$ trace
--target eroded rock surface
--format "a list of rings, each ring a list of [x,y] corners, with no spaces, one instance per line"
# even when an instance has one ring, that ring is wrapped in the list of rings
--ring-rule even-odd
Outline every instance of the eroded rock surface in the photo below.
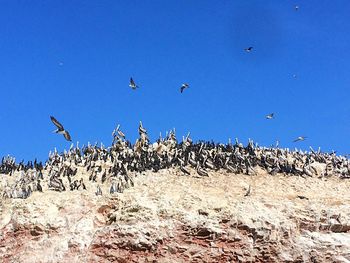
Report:
[[[198,178],[191,176],[185,176],[177,169],[167,169],[156,173],[147,172],[135,177],[135,186],[120,193],[110,195],[106,186],[102,196],[96,196],[92,188],[84,191],[64,192],[34,192],[28,199],[2,199],[0,207],[0,257],[3,262],[253,262],[350,262],[350,181],[334,177],[321,178],[278,175],[272,176],[261,170],[256,176],[238,175],[228,175],[224,171],[210,172],[209,177]],[[245,196],[250,185],[251,192]]]

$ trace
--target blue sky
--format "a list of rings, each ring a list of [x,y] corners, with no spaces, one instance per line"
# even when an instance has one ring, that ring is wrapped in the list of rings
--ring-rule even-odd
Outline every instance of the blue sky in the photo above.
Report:
[[[0,16],[0,108],[1,135],[0,140],[0,156],[11,154],[19,160],[38,158],[45,160],[49,151],[56,147],[60,152],[71,145],[60,135],[53,134],[54,127],[48,116],[54,115],[71,134],[73,141],[82,144],[101,142],[110,146],[112,129],[119,123],[127,138],[133,142],[137,137],[138,121],[142,120],[153,141],[161,133],[176,127],[178,138],[190,131],[193,139],[212,140],[222,142],[238,137],[245,144],[250,137],[261,145],[269,146],[279,140],[282,147],[298,148],[319,147],[325,151],[336,150],[340,153],[349,153],[350,115],[349,93],[350,75],[350,2],[346,0],[328,1],[258,1],[235,1],[231,0],[213,1],[87,1],[14,1],[1,1]],[[127,87],[131,75],[140,87],[136,92]],[[308,140],[296,144],[291,141],[299,135],[308,136]],[[180,95],[179,88],[183,82],[190,83],[190,88]],[[263,116],[275,111],[276,119],[269,121]],[[244,48],[254,46],[252,53],[244,52]],[[299,11],[294,10],[295,3],[299,5]]]

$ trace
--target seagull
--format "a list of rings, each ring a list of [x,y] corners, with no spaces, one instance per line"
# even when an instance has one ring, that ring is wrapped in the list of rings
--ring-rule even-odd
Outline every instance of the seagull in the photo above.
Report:
[[[134,90],[137,88],[139,88],[138,84],[137,86],[133,79],[131,76],[130,81],[129,87],[130,87]]]
[[[247,52],[251,52],[253,49],[253,47],[250,47],[243,49]]]
[[[295,11],[298,11],[299,10],[299,6],[297,5],[295,5]]]
[[[183,91],[187,88],[189,88],[189,84],[185,83],[183,84],[182,85],[180,89],[180,92],[183,93]]]
[[[274,113],[269,113],[271,114],[266,115],[265,118],[268,119],[273,119],[274,117]]]
[[[293,142],[303,141],[308,137],[304,136],[300,136],[296,138]]]
[[[71,137],[68,131],[64,129],[63,125],[56,120],[53,116],[50,116],[51,121],[52,121],[57,128],[58,129],[52,132],[54,132],[59,134],[63,134],[63,135],[67,141],[72,141],[71,138]]]

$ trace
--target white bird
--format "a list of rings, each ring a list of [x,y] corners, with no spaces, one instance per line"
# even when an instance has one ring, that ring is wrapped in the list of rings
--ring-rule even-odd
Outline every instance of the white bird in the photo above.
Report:
[[[299,6],[297,5],[295,5],[295,11],[298,11],[299,10]]]

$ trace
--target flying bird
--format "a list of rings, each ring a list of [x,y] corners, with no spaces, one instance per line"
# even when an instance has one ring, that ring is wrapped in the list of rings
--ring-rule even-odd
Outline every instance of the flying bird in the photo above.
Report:
[[[183,84],[182,85],[180,89],[180,92],[183,93],[183,91],[187,88],[189,88],[189,84],[185,83]]]
[[[293,142],[303,141],[308,137],[304,136],[300,136],[296,138]]]
[[[253,47],[250,47],[243,49],[247,52],[251,52],[253,49]]]
[[[299,6],[297,5],[295,5],[295,11],[298,11],[299,10]]]
[[[273,119],[274,117],[274,113],[269,113],[271,114],[266,115],[265,118],[268,119]]]
[[[62,134],[65,138],[68,141],[72,141],[71,138],[71,137],[68,131],[64,129],[63,125],[56,120],[58,119],[56,119],[52,116],[50,116],[50,118],[53,123],[57,128],[54,132],[60,134]]]
[[[138,84],[137,86],[133,79],[131,76],[129,86],[130,87],[134,90],[137,88],[139,88]]]

